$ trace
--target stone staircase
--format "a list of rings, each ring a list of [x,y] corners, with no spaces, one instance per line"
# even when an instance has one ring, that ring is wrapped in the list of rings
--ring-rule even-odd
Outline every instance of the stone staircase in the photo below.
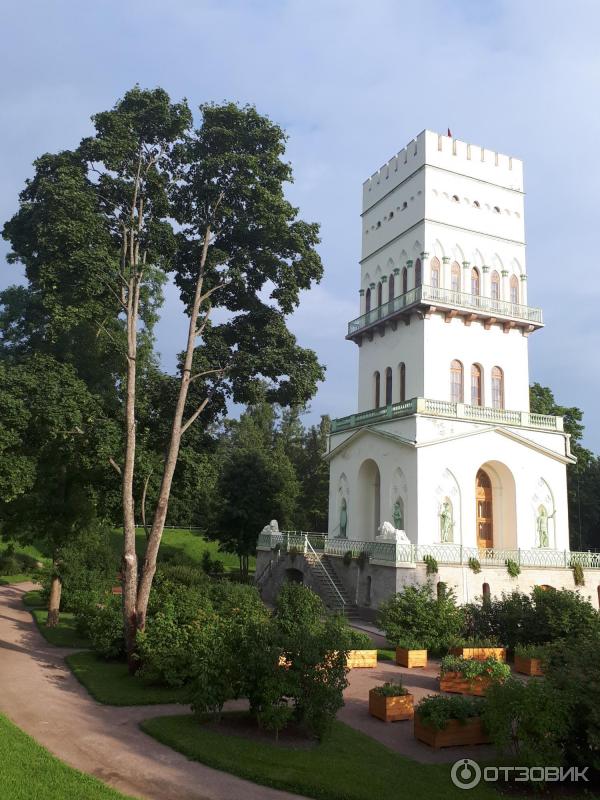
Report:
[[[351,599],[328,556],[312,552],[307,552],[304,557],[309,568],[313,579],[315,591],[319,594],[328,610],[333,613],[343,613],[350,619],[359,618],[359,613],[356,605]]]

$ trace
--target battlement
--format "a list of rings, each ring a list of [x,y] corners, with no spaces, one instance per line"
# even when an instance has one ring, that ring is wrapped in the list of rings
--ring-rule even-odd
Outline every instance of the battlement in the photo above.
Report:
[[[427,166],[457,173],[467,177],[493,184],[503,188],[523,192],[523,165],[522,160],[431,131],[424,130],[363,183],[363,212],[420,169]]]

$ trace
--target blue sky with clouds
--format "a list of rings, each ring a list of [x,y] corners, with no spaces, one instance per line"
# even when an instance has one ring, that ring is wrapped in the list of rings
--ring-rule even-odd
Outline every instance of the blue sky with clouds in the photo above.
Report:
[[[305,295],[290,324],[303,345],[313,347],[327,367],[327,378],[311,405],[313,418],[324,412],[336,417],[356,410],[356,346],[343,340],[346,322],[358,314],[361,182],[424,128],[445,132],[449,126],[456,137],[522,158],[525,163],[527,254],[530,304],[543,307],[547,327],[530,338],[530,378],[551,386],[560,402],[585,409],[586,444],[600,453],[600,328],[595,319],[600,290],[598,251],[600,168],[600,49],[600,5],[592,0],[423,0],[415,1],[253,0],[104,0],[92,4],[73,0],[4,0],[2,7],[2,158],[0,162],[0,220],[10,216],[33,159],[43,152],[74,146],[90,129],[89,115],[107,108],[132,85],[163,86],[175,98],[187,97],[191,104],[228,99],[252,103],[286,128],[296,181],[288,193],[306,219],[320,222],[325,276],[321,284]],[[172,369],[186,326],[175,289],[170,287],[157,335],[164,366]],[[18,280],[18,269],[1,263],[0,288]]]

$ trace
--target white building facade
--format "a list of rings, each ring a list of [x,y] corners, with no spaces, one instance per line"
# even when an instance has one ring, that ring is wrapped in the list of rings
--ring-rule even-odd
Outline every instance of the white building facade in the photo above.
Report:
[[[363,185],[360,316],[349,323],[347,338],[359,347],[358,413],[333,421],[327,457],[330,463],[329,524],[327,550],[330,554],[367,549],[371,567],[393,567],[401,572],[379,592],[374,573],[360,605],[377,602],[409,577],[425,555],[432,554],[440,564],[448,564],[447,576],[464,601],[478,588],[493,594],[516,586],[505,568],[508,560],[520,566],[519,585],[573,585],[569,547],[566,466],[573,460],[561,419],[529,413],[528,339],[543,323],[541,310],[528,305],[522,161],[425,130]],[[470,591],[471,574],[457,580],[456,566],[466,568],[469,558],[478,560],[483,570]],[[390,555],[390,536],[380,536],[384,521],[403,533],[396,536],[395,556]],[[546,568],[560,570],[551,581],[536,573]]]
[[[571,553],[569,545],[566,468],[573,460],[562,418],[529,413],[528,337],[543,327],[542,311],[528,303],[522,161],[425,130],[363,185],[362,238],[358,317],[348,324],[347,339],[358,346],[359,369],[357,413],[333,421],[326,457],[330,465],[329,522],[327,535],[262,532],[258,541],[257,583],[273,588],[284,577],[306,580],[338,608],[349,604],[370,610],[407,584],[431,579],[452,587],[461,602],[516,589],[527,591],[538,585],[580,590],[600,607],[600,553]],[[583,567],[585,586],[576,586],[574,564]],[[437,561],[437,572],[425,571],[428,555]],[[280,554],[303,552],[301,560]]]

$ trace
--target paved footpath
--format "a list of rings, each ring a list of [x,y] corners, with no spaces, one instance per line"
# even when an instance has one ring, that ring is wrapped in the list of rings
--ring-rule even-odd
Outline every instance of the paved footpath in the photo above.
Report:
[[[111,707],[95,702],[74,677],[64,662],[64,656],[71,651],[48,644],[37,630],[31,615],[22,604],[22,597],[34,584],[0,585],[0,711],[64,762],[99,779],[127,795],[150,800],[301,800],[298,795],[263,787],[195,762],[152,739],[138,728],[138,723],[145,718],[182,713],[184,707],[177,705]]]

